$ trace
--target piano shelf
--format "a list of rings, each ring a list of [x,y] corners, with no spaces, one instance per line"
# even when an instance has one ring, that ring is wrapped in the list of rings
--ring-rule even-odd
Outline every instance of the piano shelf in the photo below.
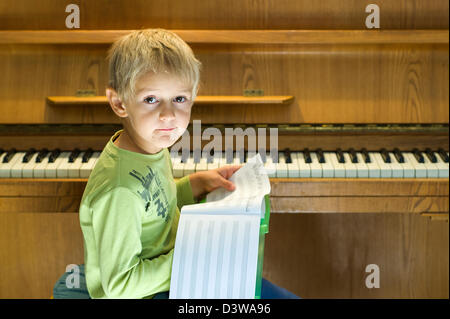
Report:
[[[286,105],[290,103],[294,100],[294,96],[196,96],[195,105],[227,104],[277,104]],[[107,105],[108,103],[106,96],[49,96],[46,101],[51,105],[59,106],[60,105]]]
[[[440,29],[428,30],[171,30],[189,44],[253,44],[257,45],[274,44],[417,44],[432,43],[449,44],[449,31]],[[129,33],[134,30],[5,30],[0,32],[0,44],[111,44],[116,39]]]

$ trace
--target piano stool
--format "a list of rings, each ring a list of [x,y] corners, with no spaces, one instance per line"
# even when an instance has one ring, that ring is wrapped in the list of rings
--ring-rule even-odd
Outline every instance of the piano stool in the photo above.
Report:
[[[66,285],[66,279],[69,274],[68,272],[65,272],[58,280],[55,284],[53,290],[53,294],[50,299],[91,299],[88,292],[86,284],[85,275],[84,265],[82,264],[77,266],[80,268],[79,276],[80,275],[80,288],[68,288]],[[262,280],[261,297],[263,299],[302,299],[285,289],[277,286],[274,284],[263,278]],[[157,294],[151,299],[169,299],[169,292],[162,292]]]
[[[66,272],[61,276],[55,284],[53,288],[53,294],[51,299],[91,299],[87,288],[85,276],[85,271],[84,264],[78,265],[80,272],[79,271],[80,278],[80,288],[68,288],[66,285],[66,278],[70,273]],[[168,292],[162,292],[156,294],[152,299],[168,299]]]

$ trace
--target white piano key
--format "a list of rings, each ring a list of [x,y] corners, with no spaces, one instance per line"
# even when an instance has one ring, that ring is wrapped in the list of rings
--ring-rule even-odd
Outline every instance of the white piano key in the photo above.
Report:
[[[2,174],[2,166],[3,162],[2,164],[3,159],[7,154],[7,152],[4,152],[4,153],[0,155],[0,178],[3,177]]]
[[[441,178],[448,178],[449,176],[449,163],[445,163],[441,158],[437,152],[433,153],[436,157],[438,162],[437,161],[436,165],[438,169],[438,177]]]
[[[36,178],[45,178],[45,171],[48,164],[48,160],[51,153],[50,151],[42,160],[40,163],[36,163],[33,169],[33,177]]]
[[[269,152],[266,156],[266,161],[264,164],[264,166],[266,170],[266,172],[269,178],[275,178],[276,176],[276,165],[273,161],[272,156],[271,158],[270,154]]]
[[[298,164],[301,178],[307,178],[311,177],[311,171],[310,164],[305,162],[304,152],[299,152],[297,155]]]
[[[352,163],[350,155],[348,152],[343,152],[343,156],[344,156],[346,162],[344,165],[345,170],[346,174],[346,178],[355,178],[358,176],[357,173],[357,168],[355,164],[356,163]]]
[[[39,153],[40,152],[36,152],[30,159],[28,163],[25,164],[22,168],[22,178],[33,178],[33,170],[37,163],[36,164],[36,159]]]
[[[82,157],[84,156],[85,152],[80,152],[80,153],[73,163],[70,164],[73,164],[69,166],[68,174],[69,178],[80,178],[80,169],[83,163],[82,162]]]
[[[23,163],[23,157],[25,156],[22,156],[19,161],[16,162],[11,168],[11,178],[23,178],[23,168],[26,167],[28,168],[30,166],[26,166],[30,163]],[[30,161],[34,161],[37,156],[38,153],[36,151],[31,157]],[[27,168],[26,174],[28,177],[28,170]],[[32,170],[31,173],[32,175]]]
[[[243,157],[243,154],[241,157],[241,153],[239,152],[235,152],[233,160],[232,165],[239,165],[244,161],[240,158]]]
[[[297,152],[293,152],[289,155],[291,156],[291,160],[292,162],[287,164],[288,173],[288,177],[292,178],[296,178],[300,177],[300,172],[298,162],[298,154]]]
[[[97,160],[100,157],[101,153],[102,152],[94,152],[88,161],[88,162],[82,164],[79,171],[79,177],[82,178],[89,178],[90,175],[92,171],[93,170]]]
[[[357,160],[358,158],[358,163],[355,163],[357,170],[357,177],[360,178],[368,178],[369,176],[369,168],[364,161],[364,157],[363,157],[362,153],[356,152]]]
[[[373,154],[373,157],[377,162],[380,168],[380,177],[383,178],[391,178],[392,176],[392,170],[390,166],[390,163],[385,163],[381,155],[381,153],[374,152],[368,154]]]
[[[54,159],[56,160],[52,163],[48,163],[48,165],[46,167],[45,174],[45,178],[56,178],[58,177],[57,170],[58,172],[58,168],[64,161],[68,161],[68,160],[70,153],[71,152],[61,152],[58,157],[58,158]]]
[[[187,160],[186,164],[184,166],[184,176],[186,176],[190,174],[195,173],[196,163],[195,165],[193,154],[191,154]]]
[[[206,157],[202,157],[199,162],[200,163],[196,164],[196,172],[201,171],[206,171],[207,169],[207,159]]]
[[[416,159],[413,153],[409,152],[404,152],[403,155],[408,158],[409,163],[414,167],[415,174],[415,178],[427,178],[427,170],[424,164],[425,163],[419,163]]]
[[[176,178],[180,178],[184,176],[184,168],[185,164],[182,160],[182,158],[181,154],[176,154],[174,158],[172,167],[173,169],[173,177]]]
[[[207,170],[210,170],[215,169],[220,167],[220,163],[222,156],[222,152],[217,152],[212,158],[212,162],[207,163]]]
[[[56,172],[57,178],[69,178],[69,171],[71,167],[74,163],[70,163],[69,160],[71,152],[68,152],[68,156],[62,160],[61,161],[57,168]],[[79,153],[78,158],[80,155]]]
[[[427,155],[423,152],[422,151],[422,155],[424,158],[424,164],[427,170],[427,178],[438,178],[439,174],[438,172],[438,168],[436,164],[431,162]]]
[[[224,167],[222,166],[228,165],[227,162],[226,153],[224,152],[222,152],[222,154],[220,158],[219,159],[219,167]]]
[[[316,177],[321,178],[322,176],[322,167],[321,163],[319,163],[317,155],[315,152],[311,152],[310,154],[312,163],[311,161],[310,165],[311,173],[311,177],[314,178]]]
[[[324,152],[324,157],[325,163],[320,163],[322,168],[322,177],[325,178],[331,178],[335,177],[335,173],[333,164],[330,159],[330,152]]]
[[[339,163],[337,156],[337,154],[333,152],[326,152],[327,156],[326,157],[326,161],[330,161],[334,168],[334,177],[337,178],[345,178],[346,176],[346,172],[345,167],[343,163]]]
[[[284,153],[279,153],[278,158],[278,163],[275,163],[276,169],[276,177],[279,178],[284,178],[288,177],[288,170],[286,162]]]
[[[403,178],[415,178],[415,170],[413,165],[412,165],[408,156],[405,156],[406,153],[405,152],[401,152],[403,156],[404,160],[404,163],[399,163],[403,170]],[[394,158],[395,160],[395,155]]]
[[[11,169],[17,162],[22,160],[22,159],[25,154],[25,152],[18,152],[14,154],[8,163],[0,163],[0,177],[5,178],[11,178]],[[3,155],[6,156],[6,155],[7,154]],[[2,160],[3,162],[3,157]]]
[[[375,158],[372,152],[369,152],[367,153],[370,159],[370,162],[368,163],[364,163],[367,165],[369,174],[369,178],[380,178],[381,176],[381,170],[377,160]]]
[[[394,154],[395,153],[389,152],[390,157],[391,161],[390,165],[392,170],[392,178],[402,178],[404,177],[404,173],[403,166],[397,160]]]

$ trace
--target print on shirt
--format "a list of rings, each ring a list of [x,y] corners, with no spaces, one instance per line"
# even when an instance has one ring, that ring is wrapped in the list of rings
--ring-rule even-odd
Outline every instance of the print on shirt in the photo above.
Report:
[[[146,166],[149,172],[145,175],[144,175],[134,169],[128,173],[140,181],[143,187],[142,191],[136,191],[146,203],[145,208],[146,214],[147,216],[155,214],[165,219],[166,223],[168,219],[168,202],[167,197],[162,186],[161,181],[157,173],[150,167]]]

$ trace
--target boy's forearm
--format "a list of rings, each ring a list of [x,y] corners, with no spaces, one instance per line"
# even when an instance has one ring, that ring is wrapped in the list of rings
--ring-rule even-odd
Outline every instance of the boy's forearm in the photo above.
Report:
[[[182,206],[196,203],[197,199],[193,196],[191,183],[190,182],[190,177],[188,176],[184,176],[176,182],[177,194],[177,205],[180,210],[181,210]]]

